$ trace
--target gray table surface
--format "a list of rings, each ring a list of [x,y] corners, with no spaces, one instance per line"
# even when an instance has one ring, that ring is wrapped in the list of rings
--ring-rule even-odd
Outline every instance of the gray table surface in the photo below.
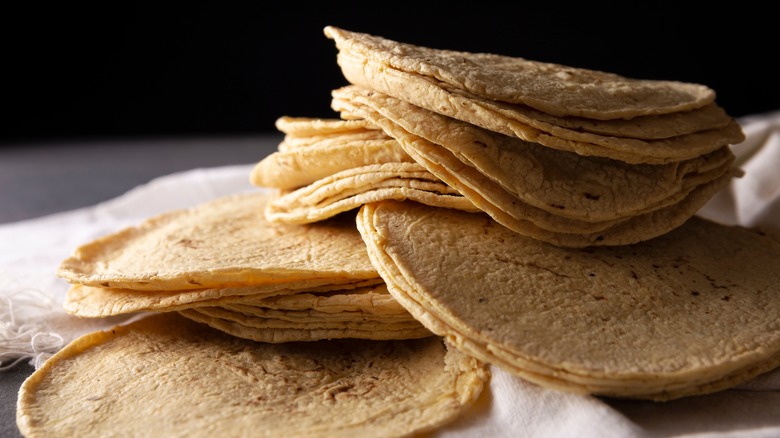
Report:
[[[118,196],[138,185],[160,176],[191,169],[255,163],[275,150],[281,138],[280,134],[257,135],[259,136],[137,139],[129,140],[95,140],[40,144],[10,145],[0,147],[0,224],[15,222],[92,205]],[[15,418],[17,392],[21,384],[33,371],[33,367],[24,362],[5,372],[0,372],[0,438],[20,437]]]

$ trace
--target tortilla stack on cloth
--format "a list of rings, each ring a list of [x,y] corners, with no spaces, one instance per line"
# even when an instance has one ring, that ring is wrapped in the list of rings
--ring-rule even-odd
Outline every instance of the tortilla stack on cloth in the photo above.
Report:
[[[703,156],[662,165],[634,164],[598,157],[586,157],[570,152],[556,150],[491,131],[426,110],[379,92],[354,86],[333,90],[333,107],[360,116],[381,127],[398,141],[405,151],[428,170],[502,224],[519,233],[561,246],[574,247],[629,244],[659,236],[681,225],[732,179],[734,156],[728,146],[723,146]]]
[[[250,176],[250,182],[256,186],[278,189],[275,197],[266,206],[267,221],[297,224],[317,222],[357,208],[366,203],[389,199],[400,200],[411,200],[438,207],[475,211],[479,210],[472,202],[412,159],[397,142],[378,127],[365,120],[318,119],[283,117],[277,120],[277,126],[286,136],[276,151],[256,164]]]
[[[129,325],[85,335],[63,348],[25,381],[18,395],[17,423],[24,436],[66,435],[84,437],[129,436],[406,436],[435,429],[455,419],[477,399],[490,375],[484,364],[447,345],[440,337],[399,341],[332,340],[304,343],[266,344],[240,339],[170,313],[149,316]]]
[[[556,149],[574,152],[581,155],[606,157],[633,163],[662,163],[691,159],[744,139],[741,128],[715,101],[715,92],[704,85],[674,81],[643,80],[624,77],[616,74],[493,54],[463,52],[422,47],[329,26],[324,29],[326,36],[334,40],[338,50],[337,61],[346,79],[353,84],[376,90],[413,104],[484,128]]]
[[[342,217],[305,226],[270,223],[263,216],[270,194],[258,192],[223,197],[186,210],[172,211],[147,220],[141,224],[95,240],[76,249],[73,255],[63,261],[57,273],[72,283],[64,304],[65,310],[78,316],[97,317],[148,311],[162,312],[175,311],[238,336],[266,342],[308,341],[327,338],[401,339],[430,336],[429,332],[392,298],[369,259],[353,217]]]
[[[694,217],[677,229],[661,237],[633,245],[579,249],[557,247],[513,232],[484,214],[432,208],[418,204],[387,201],[361,207],[357,222],[374,263],[394,297],[433,333],[443,336],[467,353],[545,387],[606,396],[659,400],[709,393],[734,386],[780,366],[780,234],[727,226]]]

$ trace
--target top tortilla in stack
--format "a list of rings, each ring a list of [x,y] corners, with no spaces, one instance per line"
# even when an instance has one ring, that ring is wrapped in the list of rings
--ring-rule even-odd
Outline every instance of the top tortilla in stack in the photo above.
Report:
[[[324,32],[338,46],[338,62],[351,87],[334,90],[332,107],[346,118],[363,118],[379,126],[398,141],[413,159],[503,225],[523,235],[566,247],[627,245],[660,236],[681,225],[739,172],[733,168],[734,157],[729,146],[745,139],[740,127],[715,101],[715,92],[704,85],[670,81],[637,80],[608,73],[491,54],[459,52],[421,47],[328,26]],[[666,190],[661,197],[651,187]]]
[[[565,150],[588,156],[599,156],[634,163],[661,163],[689,159],[744,140],[740,126],[715,103],[715,92],[704,85],[679,82],[630,79],[615,74],[492,54],[460,52],[422,47],[328,26],[325,35],[334,40],[338,49],[338,63],[350,83],[378,91],[432,111],[508,135],[556,149]]]
[[[388,135],[378,126],[366,120],[351,120],[280,117],[275,126],[286,135],[277,150],[257,163],[250,174],[250,182],[256,186],[277,189],[276,196],[267,203],[265,210],[266,219],[272,222],[299,224],[319,222],[367,203],[390,199],[414,201],[438,207],[462,209],[468,211],[480,211],[468,199],[412,159],[395,139]]]

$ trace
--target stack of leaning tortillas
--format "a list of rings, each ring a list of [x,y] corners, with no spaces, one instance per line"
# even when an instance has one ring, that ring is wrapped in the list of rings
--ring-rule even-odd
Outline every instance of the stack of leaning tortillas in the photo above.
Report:
[[[431,333],[393,298],[371,263],[352,214],[305,225],[272,224],[263,217],[269,194],[261,191],[220,198],[186,210],[172,211],[81,246],[61,264],[58,274],[73,283],[66,297],[65,310],[81,317],[102,317],[132,313],[159,313],[110,331],[84,335],[53,356],[24,383],[18,397],[17,422],[24,436],[72,435],[76,436],[153,435],[176,436],[358,436],[405,436],[432,430],[457,418],[481,393],[489,375],[486,364]]]
[[[177,311],[189,318],[209,324],[234,335],[263,342],[281,342],[339,338],[400,339],[430,336],[429,332],[392,298],[371,263],[353,220],[338,218],[305,226],[296,226],[267,222],[262,214],[269,195],[262,193],[249,193],[218,199],[189,210],[171,212],[148,220],[141,225],[112,234],[78,248],[73,256],[63,261],[59,274],[74,284],[68,292],[64,308],[72,314],[87,317],[102,317],[144,311]]]
[[[468,211],[477,208],[491,215],[497,222],[521,234],[561,246],[574,247],[632,244],[667,233],[688,219],[735,176],[734,159],[729,146],[745,139],[739,125],[714,102],[715,93],[703,85],[664,81],[641,81],[610,74],[495,55],[454,52],[408,45],[365,34],[328,27],[324,31],[338,45],[338,64],[352,85],[334,91],[332,105],[348,122],[279,119],[279,128],[288,135],[277,153],[260,162],[252,175],[253,184],[285,190],[285,195],[269,203],[269,219],[294,223],[316,221],[373,198],[407,198],[435,206],[447,206]],[[334,155],[323,166],[318,158],[334,150]],[[306,178],[275,178],[285,172]]]
[[[316,222],[359,207],[364,204],[385,199],[412,200],[434,206],[473,211],[479,211],[470,201],[413,160],[396,141],[376,126],[364,120],[332,120],[283,117],[277,120],[276,127],[286,135],[276,152],[257,163],[250,176],[251,182],[257,186],[278,188],[284,193],[267,203],[266,219],[276,222],[299,224]]]
[[[699,84],[629,79],[613,74],[496,55],[436,50],[327,26],[324,33],[337,43],[339,65],[350,85],[333,91],[334,118],[280,117],[275,126],[286,135],[276,152],[257,163],[249,178],[255,186],[277,189],[219,199],[189,210],[172,212],[79,247],[57,273],[72,283],[65,306],[75,316],[100,317],[135,312],[163,312],[114,331],[84,336],[53,357],[21,387],[18,412],[19,427],[27,436],[59,429],[100,434],[119,426],[136,432],[178,424],[177,434],[221,431],[335,435],[347,433],[400,436],[433,429],[454,419],[474,401],[486,385],[488,363],[545,387],[594,395],[661,400],[714,392],[734,386],[780,365],[780,235],[776,231],[728,227],[694,216],[701,206],[738,174],[730,147],[744,138],[739,125],[716,104],[714,91]],[[88,400],[89,409],[69,408],[64,399]],[[100,378],[101,384],[85,383],[87,370]]]

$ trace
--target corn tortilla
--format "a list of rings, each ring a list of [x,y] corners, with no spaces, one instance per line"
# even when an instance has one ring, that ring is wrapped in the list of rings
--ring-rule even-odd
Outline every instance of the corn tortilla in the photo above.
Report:
[[[275,344],[259,343],[231,336],[173,314],[150,316],[130,325],[85,335],[62,349],[24,382],[18,396],[17,423],[23,436],[31,437],[64,434],[83,437],[126,436],[215,436],[405,436],[433,430],[455,419],[478,397],[490,375],[483,364],[449,347],[438,337],[404,341],[365,341],[349,340]]]
[[[357,220],[372,259],[394,297],[431,331],[445,337],[468,353],[542,385],[571,391],[619,397],[665,400],[726,389],[780,365],[780,294],[780,245],[775,232],[724,226],[696,217],[668,234],[639,244],[614,247],[575,249],[556,247],[509,231],[486,216],[387,201],[363,206]]]

